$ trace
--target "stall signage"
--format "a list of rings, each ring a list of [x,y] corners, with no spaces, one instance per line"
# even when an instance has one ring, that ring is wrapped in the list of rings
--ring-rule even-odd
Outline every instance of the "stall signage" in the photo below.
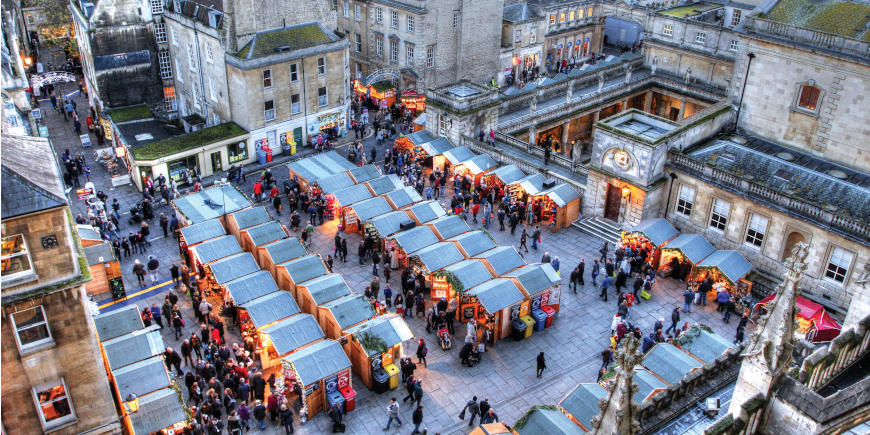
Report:
[[[434,277],[431,283],[431,287],[433,294],[436,299],[439,299],[443,297],[446,298],[449,290],[450,286],[446,279],[441,277]]]
[[[538,295],[534,296],[531,302],[531,310],[538,309],[542,306],[542,294],[539,293]]]
[[[37,120],[42,118],[41,114],[41,110],[38,108],[31,110],[32,117]]]
[[[92,145],[88,134],[84,134],[79,136],[82,144],[83,149],[84,148],[89,147]]]
[[[546,291],[541,294],[540,303],[540,307],[547,306],[548,306],[550,301],[549,302],[550,291]]]
[[[304,396],[308,396],[312,394],[314,392],[319,389],[319,382],[318,382],[309,386],[304,389],[303,394]]]
[[[320,129],[330,128],[336,126],[338,123],[339,117],[339,113],[337,112],[335,113],[323,115],[319,117]]]
[[[338,376],[332,376],[334,377],[327,378],[325,381],[325,389],[327,393],[338,390]]]
[[[350,385],[350,374],[349,369],[345,369],[337,375],[337,385],[340,390]]]
[[[388,352],[382,354],[382,364],[385,366],[391,364],[393,364],[393,357],[392,353]]]
[[[510,307],[510,316],[511,320],[514,320],[522,316],[521,312],[521,308],[522,304],[517,304]]]
[[[560,287],[556,287],[552,288],[549,294],[549,298],[547,302],[548,305],[559,305],[560,303],[561,289]]]
[[[463,305],[462,310],[462,321],[467,321],[476,318],[476,312],[477,304],[470,304],[468,305]]]
[[[38,129],[39,129],[39,133],[40,137],[49,137],[49,131],[47,126],[41,125],[40,125]]]
[[[521,304],[520,311],[520,316],[525,316],[529,314],[530,310],[531,301],[525,301]]]

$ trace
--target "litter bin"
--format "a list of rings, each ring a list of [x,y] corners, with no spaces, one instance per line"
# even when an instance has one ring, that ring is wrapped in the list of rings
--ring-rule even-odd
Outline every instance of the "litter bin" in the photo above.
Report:
[[[398,387],[400,370],[395,364],[391,363],[383,367],[386,372],[389,376],[389,380],[388,389],[394,389]]]
[[[349,386],[344,387],[339,390],[344,398],[345,401],[344,406],[344,412],[349,412],[355,409],[355,400],[356,392]]]
[[[383,368],[379,367],[375,367],[372,369],[373,387],[373,392],[380,394],[386,392],[388,388],[389,382],[389,376]]]
[[[265,151],[261,148],[257,149],[257,158],[258,164],[263,165],[268,162],[267,161],[267,155]]]
[[[327,393],[327,398],[330,409],[333,405],[338,404],[342,410],[342,412],[346,412],[344,410],[345,398],[339,390],[332,390]]]
[[[531,315],[535,321],[534,328],[537,331],[541,331],[545,329],[546,323],[547,315],[542,309],[539,308],[532,310]]]
[[[531,337],[535,324],[535,319],[528,315],[520,316],[520,320],[526,324],[525,334],[524,337],[527,338]]]
[[[526,329],[528,326],[522,319],[518,318],[511,321],[512,331],[511,335],[515,341],[519,341],[523,339],[526,335]]]
[[[271,162],[273,157],[273,152],[271,148],[269,147],[264,147],[266,154],[266,160],[267,162]]]
[[[550,327],[552,324],[556,311],[554,308],[548,305],[541,308],[546,314],[547,316],[546,320],[545,327]]]

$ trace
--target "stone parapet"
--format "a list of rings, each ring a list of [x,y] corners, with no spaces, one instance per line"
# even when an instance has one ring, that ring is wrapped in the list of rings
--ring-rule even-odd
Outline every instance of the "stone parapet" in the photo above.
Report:
[[[864,356],[870,348],[870,316],[867,316],[854,327],[843,330],[828,346],[817,350],[804,359],[798,375],[798,381],[815,391],[834,378],[856,361]]]

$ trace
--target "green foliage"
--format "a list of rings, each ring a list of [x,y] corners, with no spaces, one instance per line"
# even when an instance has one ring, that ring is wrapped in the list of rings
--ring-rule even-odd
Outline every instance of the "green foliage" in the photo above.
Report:
[[[224,140],[244,135],[248,132],[235,123],[230,122],[183,135],[149,143],[132,149],[133,154],[137,160],[152,160],[158,158],[172,155],[183,151],[208,145]]]
[[[550,410],[559,411],[559,408],[555,405],[551,405],[537,405],[533,406],[519,419],[516,422],[513,426],[513,429],[518,430],[522,429],[527,423],[529,418],[536,410],[543,409]]]
[[[193,423],[194,417],[189,407],[185,403],[182,391],[180,387],[177,382],[173,380],[171,387],[175,390],[181,404],[184,410],[186,418],[186,423]]]
[[[359,336],[359,341],[363,348],[367,350],[374,351],[379,353],[383,353],[387,352],[389,348],[385,340],[380,337],[374,335],[369,333],[368,331],[363,331]]]
[[[45,21],[45,24],[69,24],[72,20],[71,12],[68,8],[69,2],[62,0],[31,0],[27,2],[27,6],[41,7]]]
[[[395,84],[391,81],[387,80],[383,80],[375,83],[371,86],[375,89],[374,90],[381,93],[386,91],[395,87]]]
[[[121,108],[108,110],[109,115],[115,123],[120,123],[135,120],[153,118],[153,115],[150,109],[146,105],[142,104],[141,105],[129,106]]]
[[[434,277],[444,278],[455,292],[459,293],[463,292],[464,288],[462,283],[455,274],[450,271],[444,270],[440,270],[433,273]]]

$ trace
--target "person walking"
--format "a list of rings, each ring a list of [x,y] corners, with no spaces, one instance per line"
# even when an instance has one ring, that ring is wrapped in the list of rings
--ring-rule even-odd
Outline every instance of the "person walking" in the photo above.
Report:
[[[161,228],[163,232],[164,238],[168,238],[169,218],[164,214],[166,213],[161,213],[159,219],[159,223]]]
[[[469,400],[463,409],[460,414],[460,419],[463,420],[465,415],[466,411],[470,414],[469,427],[473,426],[474,419],[479,415],[480,410],[477,396],[473,396],[472,400]]]
[[[537,370],[536,374],[537,378],[541,378],[543,372],[546,368],[545,357],[544,352],[540,352],[537,357]]]
[[[672,323],[664,332],[666,335],[669,331],[674,330],[675,333],[676,331],[676,327],[678,323],[680,320],[680,312],[681,308],[680,307],[676,307],[672,312],[671,318],[672,322]]]
[[[171,267],[170,268],[170,272],[173,284],[173,286],[178,287],[180,283],[180,279],[179,268],[177,264],[177,262],[173,262]]]
[[[286,404],[282,404],[280,408],[280,415],[281,423],[285,430],[285,435],[290,435],[294,433],[293,422],[293,411],[288,408]]]
[[[426,358],[427,352],[428,354],[428,349],[425,342],[423,338],[420,338],[416,352],[416,356],[418,357],[418,364],[423,364],[424,367],[427,367]]]
[[[608,273],[604,278],[601,284],[601,290],[600,297],[603,298],[604,302],[607,302],[607,291],[610,286],[611,282],[611,277]]]
[[[487,424],[495,422],[499,422],[499,419],[497,415],[494,410],[495,409],[490,408],[488,412],[485,414],[481,416],[481,424]]]
[[[388,420],[387,425],[382,429],[385,431],[389,429],[392,422],[394,419],[400,427],[403,424],[399,416],[399,406],[395,397],[392,397],[390,403],[386,407],[386,411],[388,415]]]
[[[152,303],[151,310],[151,314],[152,312],[153,319],[159,326],[161,330],[165,328],[164,327],[160,306],[159,308],[156,303]]]
[[[597,279],[600,273],[600,268],[601,270],[599,263],[597,259],[594,259],[594,261],[592,267],[591,274],[593,286],[598,286]]]
[[[133,272],[136,276],[138,280],[139,287],[145,287],[145,267],[138,259],[134,259]]]
[[[255,419],[260,430],[264,430],[266,427],[265,421],[266,417],[266,407],[262,404],[261,400],[256,400],[255,405],[253,409],[253,415]]]
[[[691,307],[693,300],[694,302],[695,294],[691,289],[687,288],[683,294],[684,298],[683,311],[687,313],[691,313]]]
[[[600,252],[601,255],[600,260],[601,262],[605,262],[607,258],[607,256],[609,249],[609,242],[605,241],[599,252]]]
[[[528,235],[527,231],[524,227],[523,229],[520,238],[520,243],[519,247],[520,249],[524,249],[527,254],[529,251],[527,246],[526,246]]]
[[[414,429],[412,435],[416,434],[421,433],[419,429],[423,421],[423,405],[418,405],[416,409],[412,415],[412,422],[414,425]]]
[[[418,406],[420,406],[423,396],[422,383],[422,379],[418,379],[415,381],[414,388],[414,399],[416,402]]]
[[[147,264],[148,273],[152,284],[157,283],[157,279],[159,266],[159,261],[153,256],[149,256],[149,260]]]

